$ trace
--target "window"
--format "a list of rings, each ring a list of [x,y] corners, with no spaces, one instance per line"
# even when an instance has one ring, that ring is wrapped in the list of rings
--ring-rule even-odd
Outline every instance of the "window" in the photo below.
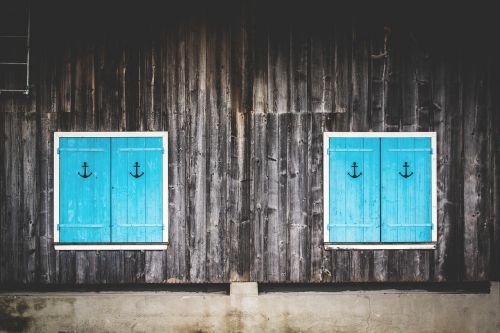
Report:
[[[376,133],[372,132],[362,133],[340,133],[326,132],[324,136],[324,211],[325,235],[324,239],[327,248],[346,249],[379,249],[434,248],[437,239],[436,216],[436,162],[435,133]]]
[[[70,133],[55,133],[54,156],[54,211],[55,217],[54,230],[56,249],[61,250],[166,249],[167,234],[167,132],[112,132],[106,133],[72,132]]]

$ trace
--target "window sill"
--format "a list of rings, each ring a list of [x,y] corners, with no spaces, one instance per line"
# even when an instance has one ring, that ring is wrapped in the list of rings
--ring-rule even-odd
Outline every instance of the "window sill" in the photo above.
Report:
[[[105,244],[73,244],[55,243],[54,246],[55,250],[68,251],[86,251],[84,250],[93,251],[120,250],[166,250],[168,247],[168,243],[134,243],[128,244],[124,243],[110,244],[109,243]]]
[[[365,244],[353,243],[325,243],[324,246],[326,250],[406,250],[431,250],[436,249],[436,243],[385,243],[387,244],[379,243],[369,243]]]

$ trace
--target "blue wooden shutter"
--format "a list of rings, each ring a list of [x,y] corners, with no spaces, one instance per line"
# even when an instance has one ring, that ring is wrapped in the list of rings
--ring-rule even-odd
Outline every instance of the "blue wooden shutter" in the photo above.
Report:
[[[162,190],[162,161],[163,149],[162,138],[112,138],[112,242],[162,242],[163,210],[168,208],[162,206],[163,199]]]
[[[382,138],[381,150],[382,166],[382,242],[430,242],[432,238],[431,203],[431,138]]]
[[[59,228],[60,242],[82,243],[105,242],[110,242],[110,138],[60,138],[58,151],[59,157],[59,184],[60,196],[59,203],[60,209]]]
[[[380,138],[330,138],[328,151],[329,159],[329,241],[334,242],[380,242]]]

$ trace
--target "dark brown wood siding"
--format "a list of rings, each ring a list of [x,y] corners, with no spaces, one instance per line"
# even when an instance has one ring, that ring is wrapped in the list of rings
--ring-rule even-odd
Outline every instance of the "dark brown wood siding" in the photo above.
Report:
[[[108,9],[100,13],[82,4],[77,8],[61,6],[57,12],[41,7],[32,9],[32,84],[30,96],[0,94],[0,284],[94,284],[255,281],[268,282],[469,281],[500,279],[500,262],[500,80],[498,58],[485,25],[454,21],[452,26],[437,19],[409,21],[393,16],[361,15],[325,12],[320,8],[290,10],[266,9],[263,4],[217,8],[176,8],[176,12],[147,6],[122,8],[117,14]],[[53,245],[53,131],[109,131],[169,131],[169,248],[165,251],[55,251]],[[323,248],[322,132],[326,131],[437,131],[438,153],[438,245],[436,250],[328,251]]]

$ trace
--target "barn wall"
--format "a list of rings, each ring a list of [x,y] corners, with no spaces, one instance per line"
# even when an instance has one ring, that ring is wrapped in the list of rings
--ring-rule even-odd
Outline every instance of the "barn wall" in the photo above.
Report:
[[[281,12],[250,6],[230,8],[202,8],[198,10],[161,11],[150,8],[126,8],[116,13],[85,8],[33,9],[32,66],[32,92],[30,96],[0,95],[0,285],[21,284],[86,284],[256,281],[263,282],[448,281],[499,279],[500,253],[500,158],[498,152],[499,124],[499,72],[494,53],[480,28],[442,26],[433,21],[429,25],[388,16],[327,15],[316,8],[316,16],[298,10]],[[53,247],[53,131],[140,131],[163,130],[169,131],[169,248],[165,251],[55,251]],[[322,131],[436,131],[438,140],[438,244],[437,250],[365,251],[327,251],[323,249]]]

